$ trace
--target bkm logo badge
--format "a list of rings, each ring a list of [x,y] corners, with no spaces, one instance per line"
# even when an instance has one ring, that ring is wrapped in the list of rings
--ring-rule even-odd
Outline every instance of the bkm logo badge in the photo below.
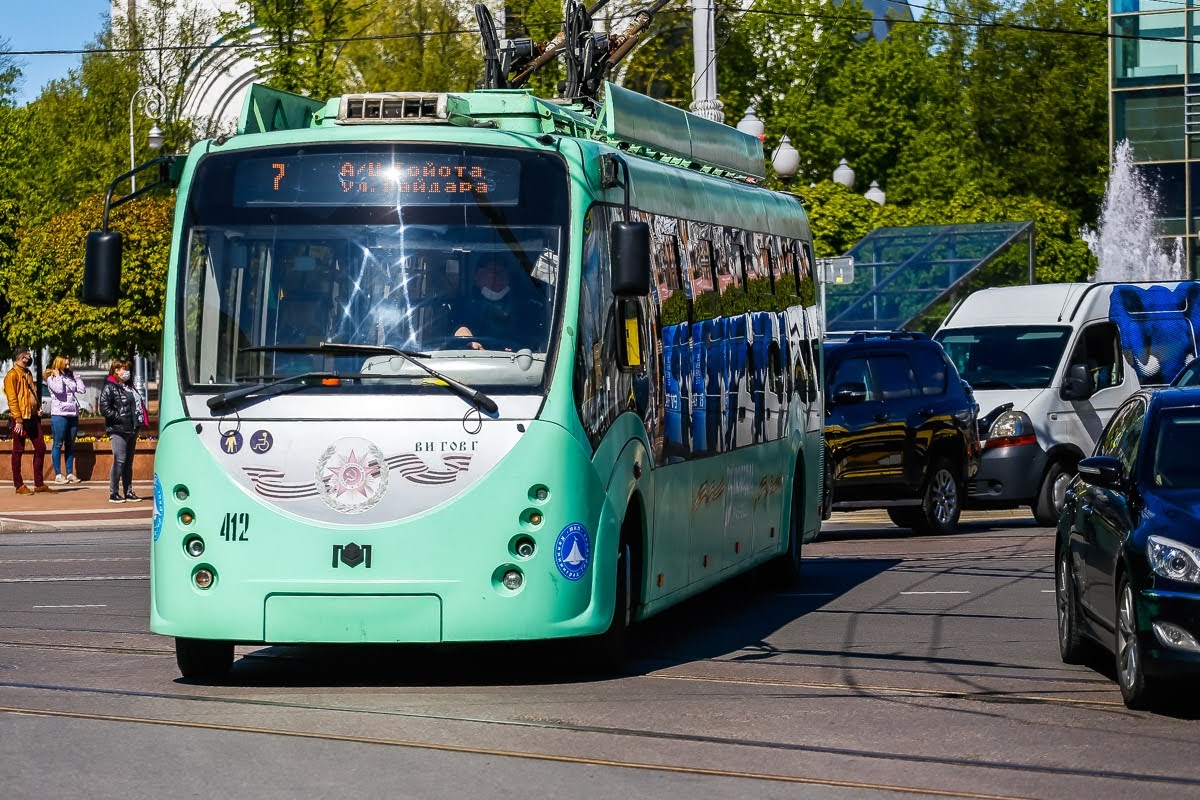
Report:
[[[339,562],[351,568],[364,564],[367,569],[371,569],[372,545],[365,545],[361,546],[352,542],[345,545],[333,545],[332,568],[338,568]]]

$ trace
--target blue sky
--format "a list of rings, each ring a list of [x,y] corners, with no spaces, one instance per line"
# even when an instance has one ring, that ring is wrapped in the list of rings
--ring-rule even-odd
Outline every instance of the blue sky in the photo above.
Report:
[[[65,49],[80,49],[95,37],[111,7],[111,0],[0,0],[0,40],[6,40],[9,49],[15,51]],[[22,68],[22,85],[18,94],[18,102],[23,104],[35,98],[43,85],[54,78],[64,76],[70,68],[80,63],[79,55],[63,56],[38,55],[16,57]]]

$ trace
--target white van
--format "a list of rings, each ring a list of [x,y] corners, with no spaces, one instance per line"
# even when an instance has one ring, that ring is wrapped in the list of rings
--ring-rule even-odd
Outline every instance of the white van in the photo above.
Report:
[[[1197,332],[1200,328],[1200,282],[1047,284],[986,289],[971,294],[950,312],[935,336],[973,389],[980,408],[981,467],[968,488],[968,507],[1003,508],[1029,504],[1040,525],[1056,525],[1065,493],[1080,458],[1091,454],[1096,440],[1117,406],[1142,386],[1168,384],[1197,353]]]

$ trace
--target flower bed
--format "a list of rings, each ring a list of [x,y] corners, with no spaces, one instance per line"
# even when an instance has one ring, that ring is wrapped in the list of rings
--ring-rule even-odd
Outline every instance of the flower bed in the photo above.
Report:
[[[106,480],[112,467],[112,453],[110,441],[104,440],[77,440],[75,447],[75,474],[82,480]],[[153,462],[158,440],[138,438],[134,450],[134,480],[150,480],[153,476]],[[0,482],[11,484],[12,474],[11,469],[12,441],[0,441]],[[22,475],[27,484],[31,483],[33,454],[27,441],[22,461]],[[43,473],[48,482],[53,480],[54,474],[49,436],[47,438],[46,455]]]

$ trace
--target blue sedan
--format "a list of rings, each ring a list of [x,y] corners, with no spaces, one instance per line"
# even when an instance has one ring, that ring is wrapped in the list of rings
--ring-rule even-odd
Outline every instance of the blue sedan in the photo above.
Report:
[[[1066,663],[1079,663],[1087,656],[1088,639],[1112,652],[1123,700],[1130,708],[1145,708],[1166,697],[1160,690],[1168,679],[1200,673],[1200,392],[1194,389],[1170,389],[1154,392],[1140,391],[1119,407],[1098,441],[1094,455],[1079,462],[1077,478],[1070,487],[1058,527],[1056,551],[1056,593],[1060,654]]]

